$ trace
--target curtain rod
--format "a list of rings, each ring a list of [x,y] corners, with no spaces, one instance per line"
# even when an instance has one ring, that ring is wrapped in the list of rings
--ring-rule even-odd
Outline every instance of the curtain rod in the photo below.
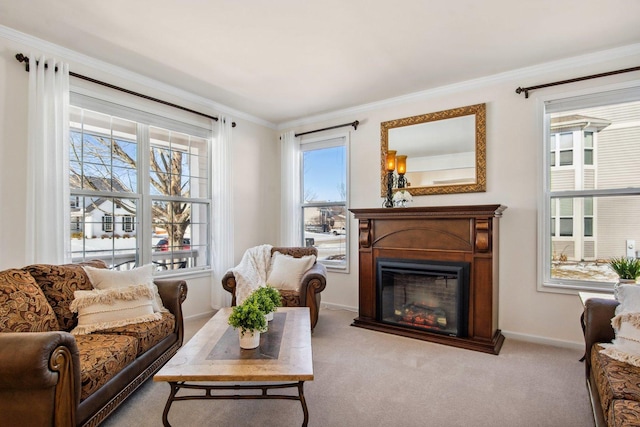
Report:
[[[295,137],[297,137],[309,134],[338,128],[349,126],[353,126],[356,131],[360,121],[356,120],[354,122],[342,124],[325,128],[309,131],[297,134],[296,132]]]
[[[219,118],[172,103],[120,87],[82,75],[69,71],[70,76],[94,83],[112,89],[149,100],[194,114],[217,121],[219,120]],[[25,70],[29,73],[29,58],[21,53],[15,55],[16,60],[20,62],[25,62]],[[232,127],[236,127],[236,123],[232,121]]]
[[[529,98],[529,91],[542,88],[576,82],[586,80],[614,75],[629,72],[636,71],[640,71],[640,66],[635,67],[624,69],[608,72],[587,76],[555,82],[533,86],[524,88],[519,87],[514,91],[518,94],[524,92],[525,98]]]

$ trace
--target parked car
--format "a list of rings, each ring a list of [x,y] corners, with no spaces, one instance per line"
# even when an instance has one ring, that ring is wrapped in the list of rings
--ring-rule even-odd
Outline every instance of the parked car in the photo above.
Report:
[[[167,251],[169,250],[168,239],[164,238],[160,240],[159,240],[155,248],[155,250],[160,251]],[[181,250],[189,250],[190,248],[190,239],[184,237],[183,241],[183,245],[176,249]]]
[[[335,235],[342,235],[346,234],[345,226],[341,228],[336,228],[332,230],[332,233]]]

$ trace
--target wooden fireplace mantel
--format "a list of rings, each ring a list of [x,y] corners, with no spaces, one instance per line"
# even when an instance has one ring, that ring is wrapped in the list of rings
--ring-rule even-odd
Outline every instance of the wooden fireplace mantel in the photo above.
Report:
[[[358,221],[359,261],[359,315],[351,325],[498,355],[504,341],[504,337],[498,327],[498,221],[506,207],[501,205],[474,205],[463,206],[357,209],[349,209]],[[376,258],[389,258],[413,260],[470,262],[468,337],[455,337],[392,325],[376,320]]]

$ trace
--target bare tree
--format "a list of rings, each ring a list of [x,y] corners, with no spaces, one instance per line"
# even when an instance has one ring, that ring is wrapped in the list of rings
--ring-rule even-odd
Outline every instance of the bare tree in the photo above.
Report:
[[[112,165],[115,160],[133,169],[137,168],[136,159],[132,158],[118,141],[99,137],[92,138],[91,143],[85,143],[79,134],[72,132],[70,170],[72,186],[88,188],[98,191],[115,188],[117,183],[120,191],[132,191],[133,184],[126,176],[117,176]],[[182,182],[183,168],[183,152],[159,147],[151,147],[150,152],[150,184],[162,195],[177,195],[189,197],[189,191]],[[191,216],[191,209],[190,204],[176,201],[159,201],[152,204],[152,216],[154,225],[167,230],[170,246],[179,247],[183,245],[184,234],[190,224]],[[121,208],[135,215],[135,208],[117,199],[114,202]],[[80,170],[81,165],[85,163],[85,159],[90,159],[91,166]],[[96,204],[94,198],[93,207],[100,208]]]

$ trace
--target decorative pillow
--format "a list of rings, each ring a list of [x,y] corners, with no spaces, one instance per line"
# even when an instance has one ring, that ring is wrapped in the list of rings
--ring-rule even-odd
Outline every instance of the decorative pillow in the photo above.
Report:
[[[0,272],[0,332],[43,332],[60,330],[55,314],[42,291],[30,274],[20,269],[11,269]]]
[[[291,290],[296,291],[300,288],[301,279],[304,273],[313,266],[316,261],[316,255],[310,255],[297,258],[287,255],[281,253],[276,251],[273,257],[273,262],[270,274],[266,282],[278,290]]]
[[[123,271],[98,269],[90,267],[85,267],[85,270],[94,288],[100,290],[145,284],[149,285],[153,290],[155,294],[153,305],[154,312],[167,312],[168,310],[164,307],[156,285],[153,283],[153,264],[147,264],[147,265],[132,269]]]
[[[75,298],[71,304],[70,309],[78,314],[78,325],[70,332],[75,335],[88,334],[95,331],[149,321],[161,319],[161,313],[153,313],[154,290],[148,285],[144,284],[131,286],[89,291],[78,291],[74,293]]]
[[[75,327],[77,320],[76,315],[69,310],[69,306],[74,298],[74,291],[79,290],[91,290],[92,286],[90,281],[82,266],[89,266],[106,269],[106,264],[100,260],[93,260],[75,264],[52,265],[50,264],[35,264],[24,267],[23,270],[30,274],[35,280],[40,288],[43,292],[56,315],[58,323],[61,329],[65,331],[69,331]]]
[[[605,348],[600,352],[616,360],[628,363],[632,365],[640,367],[640,312],[625,312],[615,316],[611,321],[611,323],[616,333],[616,337],[611,344],[600,344]]]
[[[618,286],[616,289],[616,299],[621,303],[617,306],[615,311],[616,315],[625,312],[640,312],[640,285],[630,284],[624,284]]]

